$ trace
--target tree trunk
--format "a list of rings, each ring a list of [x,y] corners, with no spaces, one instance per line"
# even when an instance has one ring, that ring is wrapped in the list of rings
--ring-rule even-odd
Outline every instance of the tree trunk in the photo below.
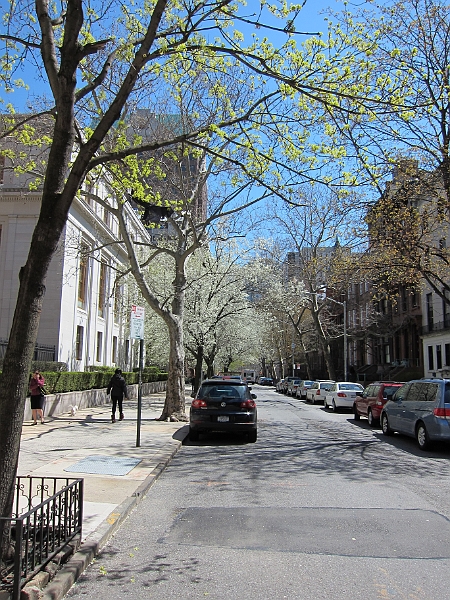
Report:
[[[199,345],[197,348],[196,360],[195,375],[195,379],[194,390],[196,393],[200,386],[202,378],[203,356],[203,346]]]
[[[330,347],[328,341],[325,336],[322,325],[320,321],[319,314],[315,311],[311,311],[312,317],[315,324],[320,346],[322,350],[326,366],[327,366],[328,376],[331,380],[336,380],[336,374],[334,365],[331,358],[331,354]]]
[[[184,346],[182,321],[174,318],[167,321],[168,326],[170,343],[168,376],[165,403],[162,415],[158,420],[187,421],[185,409],[185,392],[184,361],[185,357]]]
[[[0,386],[0,515],[7,518],[11,516],[13,491],[17,468],[24,410],[29,378],[31,362],[38,331],[48,269],[66,222],[71,202],[68,197],[61,194],[73,145],[73,122],[71,118],[71,111],[61,111],[57,117],[54,132],[54,141],[50,152],[46,178],[44,184],[40,215],[33,234],[26,264],[21,269],[19,275],[20,285],[7,349],[5,355]],[[0,541],[4,542],[2,523],[0,521]],[[1,557],[7,549],[2,542]]]

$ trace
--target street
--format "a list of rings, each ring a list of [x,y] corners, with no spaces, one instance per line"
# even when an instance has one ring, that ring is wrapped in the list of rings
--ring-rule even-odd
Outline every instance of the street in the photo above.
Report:
[[[277,394],[272,388],[253,387],[257,396],[259,427],[257,444],[246,444],[243,437],[227,435],[202,436],[197,444],[187,441],[176,457],[114,537],[66,596],[114,600],[126,598],[239,600],[243,599],[395,599],[434,600],[448,597],[450,579],[450,448],[442,447],[421,453],[413,439],[383,436],[379,429],[370,429],[366,421],[354,422],[350,413],[333,414],[299,400]]]

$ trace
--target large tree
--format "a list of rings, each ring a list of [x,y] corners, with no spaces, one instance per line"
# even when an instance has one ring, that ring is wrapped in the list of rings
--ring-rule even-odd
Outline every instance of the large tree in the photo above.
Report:
[[[319,61],[325,43],[313,42],[300,51],[295,45],[297,5],[288,6],[283,2],[263,6],[257,14],[247,14],[236,0],[177,2],[162,0],[127,5],[114,0],[108,4],[70,0],[58,6],[43,0],[37,0],[32,11],[26,0],[11,3],[0,38],[6,43],[2,61],[2,81],[10,90],[19,67],[25,64],[39,72],[48,85],[48,95],[42,103],[35,101],[52,120],[51,130],[39,141],[50,145],[42,187],[41,209],[26,263],[20,271],[20,286],[0,383],[0,516],[10,515],[29,367],[38,330],[48,267],[54,254],[73,199],[89,173],[107,163],[122,161],[133,170],[131,156],[184,144],[201,151],[206,144],[211,157],[220,158],[224,151],[228,161],[240,166],[245,179],[235,176],[233,183],[237,191],[246,189],[248,179],[280,196],[289,195],[289,182],[298,181],[317,160],[304,149],[319,106],[336,103],[336,95],[354,99],[354,89],[346,86],[346,76],[337,73],[330,61]],[[130,143],[128,116],[141,107],[154,114],[173,114],[179,97],[191,84],[191,102],[182,116],[176,135],[162,131],[149,139],[137,132]],[[2,123],[2,137],[36,145],[34,121],[40,124],[43,113],[20,118],[9,105]],[[272,18],[270,29],[280,42],[277,47],[258,37],[268,13]],[[235,28],[240,20],[252,36],[249,44]],[[314,113],[308,113],[304,98],[315,98]],[[245,153],[245,161],[235,160],[231,147]],[[370,104],[368,97],[356,98],[355,105]],[[211,77],[215,84],[205,93],[204,83]],[[228,73],[233,73],[233,82],[227,81]],[[345,55],[336,59],[345,64]],[[150,202],[158,204],[158,198],[152,197]]]
[[[370,188],[365,198],[369,207],[368,220],[371,244],[366,262],[367,277],[376,281],[379,290],[385,281],[385,291],[390,292],[400,284],[415,285],[425,282],[448,303],[450,293],[448,277],[449,251],[442,239],[447,238],[450,227],[450,33],[449,8],[447,0],[403,0],[380,3],[375,8],[372,2],[363,2],[356,12],[345,11],[334,15],[338,22],[332,33],[336,46],[347,44],[354,49],[354,60],[351,65],[357,85],[380,98],[380,109],[351,112],[346,99],[328,111],[328,126],[323,143],[341,148],[341,162],[348,164],[348,182],[354,184],[368,183]]]

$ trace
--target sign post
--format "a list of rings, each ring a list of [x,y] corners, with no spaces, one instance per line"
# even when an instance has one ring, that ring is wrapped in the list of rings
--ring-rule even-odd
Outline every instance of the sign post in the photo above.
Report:
[[[132,305],[130,323],[131,328],[130,337],[132,339],[140,339],[139,365],[138,386],[137,424],[136,447],[140,447],[141,414],[142,410],[142,377],[143,365],[144,343],[144,325],[145,309],[136,305]]]

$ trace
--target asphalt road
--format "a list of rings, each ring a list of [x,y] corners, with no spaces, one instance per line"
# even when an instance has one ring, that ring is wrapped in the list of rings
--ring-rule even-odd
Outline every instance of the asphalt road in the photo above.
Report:
[[[450,597],[450,449],[444,446],[423,454],[408,438],[384,438],[379,430],[371,430],[364,420],[354,423],[349,413],[334,414],[258,386],[253,387],[258,396],[259,434],[257,444],[248,444],[238,436],[203,436],[199,443],[186,443],[143,501],[68,594],[69,598],[184,600],[206,598],[213,600],[268,599],[433,600]]]

